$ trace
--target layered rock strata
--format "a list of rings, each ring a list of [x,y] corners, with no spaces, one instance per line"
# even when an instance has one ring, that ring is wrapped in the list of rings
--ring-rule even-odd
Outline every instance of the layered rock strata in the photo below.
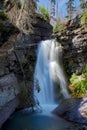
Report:
[[[80,24],[81,22],[81,17],[80,15],[78,16],[74,19],[68,22],[66,26],[63,31],[59,32],[56,32],[53,36],[54,38],[55,36],[62,45],[63,47],[63,58],[65,70],[66,71],[68,75],[72,75],[70,74],[77,72],[75,73],[81,74],[84,67],[86,66],[87,62],[87,24],[82,25]]]

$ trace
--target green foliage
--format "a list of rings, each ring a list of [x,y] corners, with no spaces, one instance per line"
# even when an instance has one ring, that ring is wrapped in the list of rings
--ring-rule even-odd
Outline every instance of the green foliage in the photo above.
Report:
[[[82,25],[87,23],[87,12],[86,12],[82,15],[81,22]]]
[[[81,19],[81,23],[82,25],[87,23],[87,1],[83,0],[80,0],[80,4],[81,2],[80,6],[84,13],[83,14]]]
[[[0,20],[6,20],[7,18],[7,14],[2,10],[0,10]]]
[[[79,76],[75,73],[71,76],[70,81],[70,86],[69,86],[72,92],[72,95],[77,97],[81,97],[86,95],[87,93],[87,65],[83,70],[82,75]]]
[[[85,79],[87,80],[87,64],[85,68],[84,68],[82,73]]]
[[[85,80],[84,80],[77,82],[75,85],[75,91],[74,89],[76,96],[79,96],[79,94],[82,95],[84,94],[85,95],[87,91],[87,81]]]
[[[85,12],[87,11],[87,1],[83,0],[80,0],[80,6],[84,13]]]
[[[48,21],[49,21],[49,12],[45,7],[41,6],[38,7],[38,11],[41,15],[42,13],[43,18]]]
[[[76,74],[74,72],[71,78],[70,77],[70,81],[72,84],[76,84],[78,82],[78,78]]]
[[[54,27],[53,30],[54,33],[58,31],[62,31],[63,30],[63,26],[60,21],[57,21],[57,22]]]

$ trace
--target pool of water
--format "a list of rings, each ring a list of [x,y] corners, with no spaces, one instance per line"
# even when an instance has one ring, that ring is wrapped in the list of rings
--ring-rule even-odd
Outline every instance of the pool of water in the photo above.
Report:
[[[68,122],[65,120],[55,115],[50,112],[44,111],[45,112],[41,111],[38,112],[34,111],[36,112],[31,112],[31,110],[30,109],[26,109],[24,110],[18,111],[13,114],[7,121],[4,125],[2,129],[3,130],[76,130],[76,128],[72,123]]]

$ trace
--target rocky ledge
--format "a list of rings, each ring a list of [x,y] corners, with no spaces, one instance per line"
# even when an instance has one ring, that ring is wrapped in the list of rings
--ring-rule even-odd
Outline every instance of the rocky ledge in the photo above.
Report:
[[[81,98],[75,99],[77,98],[66,99],[61,102],[59,106],[60,107],[58,107],[52,112],[55,113],[57,115],[58,115],[70,121],[81,124],[87,125],[87,97],[83,98]]]

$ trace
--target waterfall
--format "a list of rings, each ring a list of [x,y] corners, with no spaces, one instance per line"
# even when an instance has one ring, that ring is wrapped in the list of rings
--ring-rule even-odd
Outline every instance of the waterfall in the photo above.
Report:
[[[35,91],[34,93],[37,98],[38,98],[40,105],[44,105],[48,104],[50,105],[55,104],[54,93],[54,84],[55,80],[59,82],[61,90],[61,92],[65,98],[68,98],[69,96],[66,86],[66,80],[64,75],[63,70],[61,66],[60,62],[62,58],[62,48],[60,44],[55,40],[45,40],[47,41],[43,41],[39,44],[37,52],[37,58],[35,70],[34,77],[34,87]]]

